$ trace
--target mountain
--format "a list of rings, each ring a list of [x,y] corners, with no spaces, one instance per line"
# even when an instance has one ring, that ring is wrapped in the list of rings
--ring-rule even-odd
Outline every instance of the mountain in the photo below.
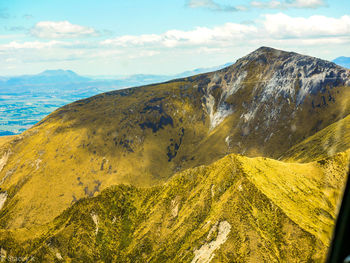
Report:
[[[77,100],[93,96],[102,92],[116,89],[122,87],[112,81],[98,81],[88,78],[80,76],[72,71],[68,70],[48,70],[36,75],[28,75],[4,78],[0,79],[0,107],[1,111],[0,120],[0,136],[12,134],[18,134],[31,127],[53,111],[62,106]]]
[[[4,81],[3,85],[12,86],[29,86],[33,85],[54,84],[73,83],[86,82],[91,80],[85,77],[80,76],[70,70],[48,70],[36,75],[27,75],[15,77],[10,77]]]
[[[165,75],[145,74],[123,75],[96,75],[98,76],[93,75],[88,77],[97,80],[117,80],[126,82],[130,82],[132,85],[128,85],[124,87],[129,87],[133,85],[139,86],[149,84],[154,84],[154,83],[167,81],[178,78],[182,78],[200,74],[216,71],[234,64],[230,62],[222,65],[204,68],[198,68],[191,70],[185,71],[177,74],[171,75]],[[133,83],[138,82],[138,85]]]
[[[328,246],[349,161],[348,142],[339,143],[340,139],[333,125],[346,122],[350,112],[349,94],[350,71],[331,62],[290,52],[263,47],[242,58],[232,65],[217,71],[157,84],[108,92],[69,104],[55,111],[32,128],[0,147],[1,200],[0,205],[1,247],[8,253],[34,255],[42,261],[75,258],[85,261],[114,261],[108,256],[122,258],[127,262],[163,262],[171,259],[175,262],[208,262],[212,259],[218,262],[238,261],[290,261],[297,258],[303,261],[318,261],[324,257]],[[325,147],[312,148],[325,143]]]
[[[205,68],[199,68],[192,70],[186,71],[175,75],[173,78],[182,78],[191,76],[206,73],[216,71],[227,67],[233,64],[234,63],[229,62],[222,65],[213,67]]]
[[[218,67],[197,69],[179,74],[175,76],[138,74],[129,76],[117,76],[83,77],[70,70],[48,70],[36,75],[30,75],[11,77],[0,77],[0,108],[2,108],[2,113],[0,117],[0,130],[0,136],[14,134],[18,134],[26,130],[45,117],[54,110],[66,104],[104,92],[128,87],[145,85],[167,81],[173,79],[210,71],[224,67],[223,65]]]
[[[116,86],[120,88],[145,85],[155,83],[167,81],[176,78],[181,78],[213,71],[218,70],[232,64],[233,63],[225,63],[227,64],[209,68],[200,68],[184,72],[174,75],[162,75],[142,74],[138,74],[127,76],[112,76],[89,77],[81,76],[70,70],[64,70],[60,69],[56,70],[46,70],[38,74],[32,75],[26,75],[10,77],[0,77],[0,83],[3,88],[18,87],[46,86],[49,85],[59,86],[70,85],[75,85],[79,83],[84,83],[86,86],[88,82],[94,85],[100,85],[104,84],[107,85],[112,83]]]
[[[339,57],[333,60],[333,62],[339,65],[349,69],[350,67],[350,57],[346,57],[342,56],[340,57]]]

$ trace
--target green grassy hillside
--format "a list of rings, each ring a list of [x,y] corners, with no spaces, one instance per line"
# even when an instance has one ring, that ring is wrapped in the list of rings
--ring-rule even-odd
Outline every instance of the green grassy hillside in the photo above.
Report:
[[[10,230],[1,230],[0,245],[7,256],[14,255],[31,258],[39,262],[207,262],[239,262],[292,262],[296,259],[301,262],[320,262],[325,256],[331,235],[338,204],[345,178],[350,156],[350,151],[321,161],[303,164],[282,162],[266,158],[249,158],[237,155],[229,155],[210,165],[189,169],[177,174],[166,185],[149,188],[140,188],[122,185],[109,188],[95,197],[80,200],[51,222],[39,228]]]

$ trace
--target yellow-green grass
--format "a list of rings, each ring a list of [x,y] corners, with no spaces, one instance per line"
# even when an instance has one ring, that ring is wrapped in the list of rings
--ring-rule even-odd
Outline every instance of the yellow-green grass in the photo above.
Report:
[[[283,160],[290,161],[299,161],[306,162],[311,160],[315,160],[325,158],[346,150],[350,148],[350,114],[344,118],[328,126],[315,134],[311,136],[294,146],[282,155]]]
[[[100,191],[110,186],[120,184],[148,187],[165,183],[174,173],[189,168],[208,164],[230,153],[242,153],[249,156],[280,156],[291,146],[300,141],[306,136],[317,132],[315,125],[317,118],[323,119],[322,125],[333,122],[333,115],[338,117],[348,111],[348,105],[340,96],[348,91],[345,87],[337,87],[332,90],[339,102],[328,107],[316,109],[310,113],[311,98],[296,112],[293,125],[286,117],[267,129],[259,122],[247,124],[240,118],[244,108],[238,108],[217,127],[210,129],[209,118],[202,101],[203,91],[199,90],[205,80],[213,78],[213,73],[162,84],[135,88],[103,94],[67,105],[57,110],[31,129],[9,142],[0,149],[0,157],[9,156],[0,174],[0,178],[4,179],[1,188],[8,193],[7,210],[1,210],[0,227],[7,228],[29,227],[47,223],[80,198],[97,195]],[[243,90],[253,90],[249,84],[229,102],[233,105],[242,105],[251,99]],[[282,116],[289,116],[293,107],[285,106]],[[236,69],[232,68],[220,72],[222,78]],[[273,129],[278,131],[269,140],[265,141]],[[247,136],[241,133],[246,127],[251,131]],[[253,76],[257,69],[251,66]],[[290,129],[295,124],[295,133]],[[172,122],[166,122],[167,118],[171,118]],[[341,94],[336,96],[335,89]]]
[[[12,135],[13,136],[0,136],[0,147],[7,143],[16,137]]]
[[[226,241],[215,252],[212,262],[290,262],[294,260],[320,262],[324,259],[329,245],[349,162],[349,151],[317,162],[305,163],[286,163],[266,158],[250,158],[239,155],[228,155],[212,164],[189,169],[177,174],[164,185],[150,188],[138,188],[131,186],[113,186],[95,197],[81,200],[65,211],[53,221],[43,226],[31,229],[1,230],[0,245],[11,255],[32,256],[41,262],[51,262],[57,259],[57,252],[65,261],[76,260],[103,262],[118,260],[124,262],[190,262],[194,256],[194,251],[214,240],[218,234],[213,227],[221,222],[228,222],[231,227]],[[98,231],[93,220],[91,215],[98,215]]]

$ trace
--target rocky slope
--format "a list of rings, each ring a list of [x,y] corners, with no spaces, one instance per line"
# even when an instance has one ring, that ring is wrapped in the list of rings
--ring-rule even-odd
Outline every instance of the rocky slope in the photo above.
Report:
[[[332,63],[315,58],[268,48],[261,48],[239,60],[232,66],[223,71],[213,75],[213,79],[217,79],[215,83],[209,84],[206,90],[211,95],[215,102],[206,103],[213,106],[211,122],[212,128],[218,124],[217,120],[221,120],[220,116],[228,115],[233,117],[230,123],[230,140],[235,142],[232,146],[234,151],[251,155],[262,155],[276,157],[288,149],[297,142],[311,135],[337,120],[341,119],[349,113],[349,104],[348,100],[349,90],[349,70],[344,69]]]
[[[107,232],[105,239],[98,239],[96,246],[102,246],[99,253],[107,253],[114,243],[112,236],[123,237],[130,234],[125,244],[117,244],[113,255],[124,257],[144,257],[148,260],[159,261],[166,245],[175,242],[172,238],[179,238],[181,246],[188,241],[182,260],[187,261],[193,257],[199,262],[207,247],[225,245],[235,259],[243,261],[248,257],[245,253],[253,253],[258,261],[285,259],[300,256],[306,259],[319,259],[325,255],[317,251],[326,248],[334,221],[337,202],[341,194],[347,157],[342,161],[324,159],[347,149],[348,142],[340,143],[340,136],[327,136],[337,130],[332,125],[346,123],[350,110],[350,71],[327,61],[294,53],[263,47],[240,59],[233,65],[218,71],[158,84],[105,93],[64,106],[56,111],[29,130],[0,146],[0,182],[1,192],[0,227],[6,244],[17,244],[23,242],[23,234],[30,240],[17,247],[43,258],[50,246],[46,238],[63,234],[54,250],[64,258],[85,255],[91,247],[69,252],[63,246],[72,235],[83,235],[84,244],[90,244],[94,231],[85,233],[85,224],[99,225],[96,234],[103,228],[99,223],[111,207],[111,203],[102,204],[104,195],[99,193],[110,186],[124,184],[129,185],[104,191],[112,195],[133,195],[124,208],[133,210],[132,229],[123,223],[114,233]],[[207,208],[207,201],[214,190],[194,180],[196,187],[181,197],[182,202],[188,202],[188,213],[198,213],[200,205],[206,207],[202,214],[189,218],[184,215],[176,216],[179,221],[173,231],[180,231],[181,235],[171,235],[167,227],[160,227],[158,236],[149,237],[152,249],[147,253],[147,244],[138,249],[140,255],[135,254],[131,240],[141,240],[142,224],[150,230],[153,222],[162,223],[168,208],[160,209],[169,199],[166,191],[180,191],[181,187],[191,187],[189,178],[185,186],[173,185],[173,175],[179,172],[178,179],[201,168],[189,169],[233,158],[232,165],[240,167],[239,180],[247,180],[249,191],[239,191],[239,195],[230,195]],[[199,228],[204,221],[195,221],[208,213],[222,215],[211,223],[216,224],[216,235],[205,244],[188,237],[204,234]],[[251,236],[243,236],[240,241],[256,240],[249,251],[234,245],[229,233],[235,228],[244,233],[253,226],[255,218],[262,218],[262,223],[253,227]],[[262,158],[223,157],[230,153],[243,154],[250,157],[260,156],[284,160],[311,162],[307,164],[284,163]],[[102,214],[88,209],[90,221],[85,221],[84,207],[94,204],[104,206]],[[240,223],[219,209],[227,206],[242,219]],[[249,215],[245,214],[251,202],[263,202]],[[194,193],[206,195],[197,206],[192,202]],[[152,207],[159,205],[160,214],[155,215],[140,206]],[[312,138],[328,143],[327,147],[319,148]],[[161,236],[165,240],[155,248],[153,242]],[[7,245],[5,251],[12,250],[19,254],[14,245]],[[179,247],[175,247],[166,256],[171,258]],[[295,240],[294,250],[289,246],[287,240]],[[208,174],[199,172],[198,176],[204,180]],[[260,190],[261,196],[257,201],[254,196]],[[280,230],[284,235],[272,237]],[[96,260],[109,260],[98,255]],[[181,209],[175,205],[174,214]],[[275,215],[271,208],[280,211]],[[325,176],[325,171],[330,172],[330,177]],[[117,214],[126,212],[121,208]],[[154,187],[147,190],[139,187]],[[300,241],[306,248],[297,245]],[[92,198],[81,202],[81,198]],[[219,183],[225,185],[225,178]],[[77,224],[73,229],[67,226]],[[89,259],[96,259],[87,253]],[[311,163],[315,159],[321,163]],[[327,166],[329,162],[336,165]]]

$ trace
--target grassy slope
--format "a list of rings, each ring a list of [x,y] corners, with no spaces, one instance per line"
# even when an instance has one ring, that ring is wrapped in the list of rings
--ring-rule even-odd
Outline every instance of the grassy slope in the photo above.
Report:
[[[227,220],[231,227],[226,240],[215,252],[213,262],[275,262],[279,261],[290,262],[298,258],[301,262],[312,261],[320,261],[324,258],[331,234],[333,225],[349,159],[349,151],[321,161],[303,164],[282,162],[265,158],[250,158],[238,155],[229,155],[210,165],[186,170],[176,175],[165,185],[151,188],[138,188],[131,186],[113,186],[95,197],[81,200],[65,211],[52,222],[40,228],[7,231],[1,230],[1,246],[7,251],[7,255],[33,256],[38,261],[52,262],[61,257],[67,261],[74,258],[75,261],[92,262],[108,261],[127,262],[189,262],[193,259],[195,251],[215,240],[219,234],[216,225]],[[93,219],[94,214],[98,219],[98,231]]]
[[[325,157],[334,155],[336,153],[344,151],[350,148],[350,114],[344,118],[328,126],[322,130],[304,140],[290,149],[283,155],[283,159],[287,161],[300,161],[307,162],[307,161],[325,158]]]
[[[8,192],[7,211],[1,211],[0,226],[4,228],[15,228],[46,223],[51,220],[69,206],[81,198],[94,195],[112,185],[123,183],[138,186],[150,186],[164,183],[176,172],[192,167],[210,163],[230,153],[243,153],[248,156],[275,155],[279,156],[292,145],[298,142],[307,135],[312,134],[324,125],[331,123],[348,111],[348,103],[340,103],[348,89],[340,87],[332,89],[336,103],[316,109],[311,108],[311,100],[317,100],[323,94],[317,94],[306,100],[303,107],[299,107],[294,118],[296,132],[291,132],[291,119],[286,118],[294,106],[287,104],[281,115],[285,117],[273,127],[254,129],[255,125],[262,127],[260,123],[250,123],[250,133],[246,136],[241,130],[248,127],[240,117],[244,109],[235,106],[235,112],[227,118],[215,129],[209,131],[209,118],[202,105],[203,91],[213,75],[217,74],[222,75],[217,81],[221,86],[224,79],[237,69],[231,67],[214,74],[207,74],[163,84],[136,88],[103,94],[62,107],[46,118],[35,127],[21,135],[0,149],[0,156],[11,153],[6,164],[0,173],[0,178],[7,178],[0,187]],[[227,103],[234,105],[246,105],[254,94],[249,94],[254,87],[248,85]],[[270,134],[272,129],[278,131],[271,139],[265,142],[265,138]],[[323,119],[322,123],[315,128],[318,119]],[[258,70],[254,65],[249,65],[251,69]],[[254,70],[247,78],[253,78]],[[286,140],[285,134],[290,134]],[[224,140],[229,138],[229,144]]]
[[[0,136],[0,147],[4,145],[15,138],[17,136]]]
[[[1,187],[7,191],[11,200],[8,205],[15,212],[6,214],[2,219],[2,226],[19,227],[25,224],[40,224],[51,219],[77,200],[86,196],[92,196],[108,186],[121,183],[148,186],[163,182],[183,165],[192,166],[196,164],[196,160],[190,155],[194,143],[207,134],[206,119],[201,113],[201,104],[194,107],[187,96],[196,96],[185,90],[183,81],[167,84],[127,90],[98,96],[90,99],[74,103],[60,109],[44,120],[41,124],[20,136],[1,150],[3,154],[12,152],[5,168],[1,174],[1,178],[7,175],[7,179]],[[141,123],[160,125],[161,119],[171,115],[172,122],[156,127],[157,131],[153,133],[153,128],[140,128]],[[176,156],[169,162],[168,152]],[[175,144],[182,146],[175,150]],[[157,108],[161,104],[162,110]],[[38,209],[31,209],[34,205]]]

